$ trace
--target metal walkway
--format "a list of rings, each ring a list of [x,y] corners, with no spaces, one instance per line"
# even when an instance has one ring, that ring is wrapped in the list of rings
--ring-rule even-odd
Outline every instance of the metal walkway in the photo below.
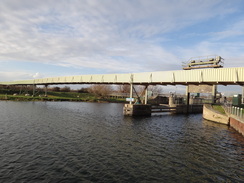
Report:
[[[47,85],[70,84],[131,84],[150,85],[154,85],[158,84],[163,85],[187,85],[191,84],[198,85],[204,84],[213,85],[244,85],[244,67],[238,67],[236,68],[226,68],[210,69],[188,70],[165,71],[151,72],[140,73],[122,74],[87,75],[67,76],[58,77],[54,77],[39,79],[28,80],[5,82],[0,82],[0,85]]]

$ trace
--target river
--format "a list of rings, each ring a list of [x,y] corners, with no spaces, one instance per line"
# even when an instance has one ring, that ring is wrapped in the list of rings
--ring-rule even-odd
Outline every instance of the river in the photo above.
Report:
[[[180,115],[163,114],[150,117],[125,117],[122,113],[123,104],[101,103],[63,102],[24,102],[0,101],[0,182],[69,182],[144,182],[244,182],[244,138],[238,132],[227,126],[207,121],[202,118],[202,114]]]

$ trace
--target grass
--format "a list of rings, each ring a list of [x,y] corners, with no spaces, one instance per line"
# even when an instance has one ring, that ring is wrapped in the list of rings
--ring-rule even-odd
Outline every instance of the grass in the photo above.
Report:
[[[48,92],[48,97],[44,97],[44,94],[42,93],[38,93],[37,96],[31,97],[33,96],[17,95],[15,96],[11,94],[0,94],[0,100],[4,100],[23,101],[75,101],[94,102],[107,102],[120,103],[124,103],[125,101],[125,99],[120,99],[122,98],[116,99],[106,98],[100,97],[90,93],[85,93],[67,92]]]
[[[225,114],[225,111],[221,105],[212,105],[213,109],[216,111],[217,111],[222,114]]]

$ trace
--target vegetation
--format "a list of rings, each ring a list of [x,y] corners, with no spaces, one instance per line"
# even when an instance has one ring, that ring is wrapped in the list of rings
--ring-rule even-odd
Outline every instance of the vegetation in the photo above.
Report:
[[[116,99],[103,95],[99,95],[96,93],[88,92],[88,88],[82,88],[78,90],[72,90],[68,87],[66,86],[62,88],[58,87],[48,88],[47,96],[45,96],[45,92],[44,88],[36,88],[35,96],[31,96],[33,95],[33,89],[31,86],[27,87],[22,87],[12,86],[2,87],[4,86],[0,87],[0,100],[4,100],[25,101],[76,101],[97,102],[125,102],[125,99],[121,98],[116,98]]]
[[[125,99],[121,99],[106,98],[98,97],[92,94],[88,93],[84,93],[80,94],[73,92],[48,92],[48,96],[46,97],[43,95],[34,96],[16,95],[12,95],[0,94],[0,100],[5,100],[24,101],[75,101],[94,102],[125,102]]]
[[[48,87],[47,96],[45,96],[45,87],[36,87],[34,90],[33,86],[0,86],[0,100],[4,100],[27,101],[77,101],[100,102],[125,102],[125,97],[129,96],[130,89],[130,85],[127,84],[123,85],[113,86],[115,85],[100,85],[96,84],[86,88],[82,88],[77,90],[72,90],[69,86],[59,87],[56,86],[52,87]],[[139,94],[144,90],[145,86],[135,86],[135,88]],[[150,86],[149,89],[152,92],[158,92],[160,88]],[[35,91],[35,96],[33,96],[33,91]]]
[[[225,114],[225,111],[221,105],[212,105],[213,109],[216,111],[217,111],[222,114]]]
[[[88,92],[94,94],[96,96],[104,97],[109,95],[109,92],[110,94],[112,90],[110,85],[92,85],[88,90]]]

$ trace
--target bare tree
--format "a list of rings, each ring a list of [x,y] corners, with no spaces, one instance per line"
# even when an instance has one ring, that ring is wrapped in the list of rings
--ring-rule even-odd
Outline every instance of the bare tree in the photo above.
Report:
[[[148,91],[151,91],[153,95],[154,94],[159,94],[163,92],[163,87],[159,85],[151,85],[148,87]]]
[[[51,88],[52,91],[59,92],[60,91],[60,87],[55,87]]]
[[[70,87],[66,86],[60,89],[62,90],[60,91],[65,92],[70,92],[71,91]]]
[[[118,92],[121,93],[130,93],[130,85],[129,84],[125,84],[123,85],[118,85]]]
[[[88,88],[81,88],[76,91],[79,93],[88,93],[88,91],[89,93]]]
[[[157,96],[158,94],[162,93],[163,89],[161,86],[157,85],[149,85],[148,88],[147,86],[146,86],[138,85],[134,87],[134,93],[136,93],[136,98],[137,96],[138,100],[141,100],[145,94],[146,90],[145,90],[146,88],[147,87],[148,93],[148,96],[149,98],[153,96]]]
[[[103,97],[108,95],[111,91],[111,86],[109,85],[103,85],[95,84],[97,85],[92,85],[88,90],[89,92],[94,94],[98,96],[102,96]]]

